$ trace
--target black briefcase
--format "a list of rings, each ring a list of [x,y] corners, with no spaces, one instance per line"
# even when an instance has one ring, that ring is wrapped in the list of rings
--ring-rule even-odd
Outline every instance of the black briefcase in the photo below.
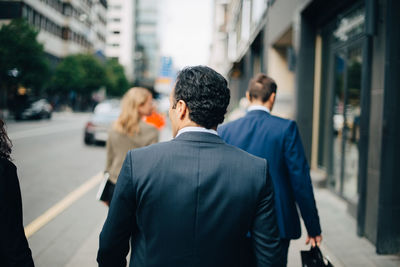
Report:
[[[316,247],[311,247],[311,249],[307,251],[300,251],[301,255],[302,265],[304,267],[333,267],[333,266],[329,261],[329,260],[324,257],[318,246],[314,246]]]

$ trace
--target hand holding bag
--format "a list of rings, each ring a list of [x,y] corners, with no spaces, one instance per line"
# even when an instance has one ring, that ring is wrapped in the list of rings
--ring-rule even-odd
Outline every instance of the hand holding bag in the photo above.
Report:
[[[301,255],[302,265],[304,267],[333,267],[333,266],[323,255],[318,246],[314,246],[316,247],[311,247],[311,249],[307,251],[300,251]]]

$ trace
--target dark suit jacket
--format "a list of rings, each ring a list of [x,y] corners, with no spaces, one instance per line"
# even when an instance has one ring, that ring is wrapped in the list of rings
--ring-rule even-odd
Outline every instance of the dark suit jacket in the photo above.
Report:
[[[100,266],[125,266],[126,262],[125,258],[129,249],[128,242],[131,237],[132,250],[130,266],[141,267],[169,266],[174,267],[200,266],[207,267],[239,266],[241,250],[247,232],[250,228],[253,235],[254,254],[259,266],[279,266],[280,254],[279,235],[273,201],[273,189],[268,173],[266,161],[226,144],[217,136],[209,133],[193,132],[186,132],[171,141],[133,150],[128,153],[120,173],[107,218],[100,236],[100,244],[97,260]]]
[[[0,266],[15,267],[29,267],[34,266],[31,254],[24,231],[22,216],[22,205],[20,189],[15,165],[6,159],[0,157]]]
[[[299,218],[296,206],[297,203],[304,221],[309,235],[314,236],[319,235],[321,232],[318,214],[314,198],[308,163],[307,162],[296,123],[293,121],[274,116],[264,111],[259,110],[255,110],[247,113],[245,117],[221,126],[217,129],[221,137],[227,143],[240,148],[254,155],[267,159],[275,191],[275,202],[280,233],[282,238],[291,239],[295,239],[301,237],[301,230]]]

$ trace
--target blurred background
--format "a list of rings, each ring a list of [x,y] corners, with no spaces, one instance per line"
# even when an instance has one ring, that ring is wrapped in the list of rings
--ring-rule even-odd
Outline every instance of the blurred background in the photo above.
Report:
[[[245,114],[247,103],[244,98],[249,79],[261,71],[275,79],[279,88],[273,114],[297,121],[311,170],[324,235],[323,252],[329,255],[335,266],[400,266],[400,179],[396,168],[400,161],[400,51],[400,1],[392,0],[156,0],[0,0],[0,117],[6,121],[8,133],[14,145],[12,157],[18,169],[22,193],[25,231],[37,266],[95,266],[98,237],[108,209],[95,198],[105,165],[107,132],[111,124],[118,116],[121,96],[132,86],[146,87],[153,93],[156,108],[154,117],[147,120],[159,129],[162,142],[172,138],[167,113],[169,105],[168,98],[178,71],[187,65],[207,65],[217,70],[228,80],[231,91],[231,100],[226,121],[235,119]],[[299,250],[304,248],[304,237],[291,246],[288,266],[300,266]]]

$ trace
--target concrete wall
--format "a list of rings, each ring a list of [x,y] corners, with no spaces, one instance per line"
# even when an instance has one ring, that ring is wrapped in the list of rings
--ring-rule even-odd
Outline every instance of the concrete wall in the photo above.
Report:
[[[293,108],[294,96],[294,81],[295,77],[294,73],[290,71],[286,57],[286,53],[282,49],[278,49],[271,47],[268,50],[269,55],[268,60],[268,75],[273,78],[276,82],[278,86],[276,101],[273,111],[274,114],[287,118],[293,118],[293,114],[294,110]]]

